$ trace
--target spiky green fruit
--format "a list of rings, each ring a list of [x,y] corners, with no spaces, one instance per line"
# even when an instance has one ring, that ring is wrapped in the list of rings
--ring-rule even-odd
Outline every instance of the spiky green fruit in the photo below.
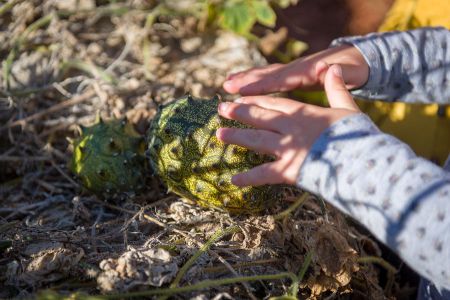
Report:
[[[147,135],[149,142],[147,151],[151,166],[165,183],[169,189],[182,196],[195,201],[201,205],[219,207],[234,212],[249,212],[261,210],[280,195],[279,188],[274,186],[249,187],[241,188],[231,184],[231,177],[263,163],[270,161],[270,157],[258,154],[242,147],[234,145],[227,145],[218,140],[215,135],[215,131],[220,127],[245,127],[240,123],[220,118],[217,113],[219,98],[215,96],[212,100],[197,99],[189,95],[162,106],[154,118]]]
[[[84,187],[98,195],[108,198],[121,198],[132,195],[144,188],[147,170],[146,167],[146,162],[144,154],[146,145],[143,137],[135,131],[132,125],[125,120],[117,120],[102,121],[101,118],[97,118],[97,123],[90,127],[81,127],[81,136],[73,142],[73,154],[70,166],[72,172],[78,176]]]

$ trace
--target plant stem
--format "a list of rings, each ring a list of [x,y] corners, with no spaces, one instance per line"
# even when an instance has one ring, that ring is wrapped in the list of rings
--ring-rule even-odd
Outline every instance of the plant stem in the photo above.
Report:
[[[379,257],[373,256],[365,256],[367,257],[362,257],[358,258],[358,262],[361,263],[374,263],[378,264],[384,268],[390,273],[394,274],[397,272],[396,268],[383,259]]]
[[[14,6],[18,1],[19,0],[12,0],[8,2],[1,6],[0,7],[0,16],[1,16],[5,13],[12,9]]]
[[[292,205],[285,210],[273,216],[276,221],[284,218],[288,216],[299,207],[303,204],[309,195],[307,192],[304,192]]]
[[[239,282],[247,282],[265,280],[277,280],[286,278],[290,278],[293,282],[297,279],[296,275],[290,272],[283,272],[283,273],[264,275],[246,276],[213,280],[206,280],[194,285],[179,287],[171,287],[163,289],[156,289],[145,291],[111,295],[103,296],[99,296],[100,299],[116,299],[125,298],[142,297],[156,295],[164,295],[169,296],[175,294],[194,291],[223,285],[231,284]]]
[[[232,267],[236,269],[240,269],[263,265],[279,263],[283,262],[283,260],[281,259],[263,259],[261,260],[244,262],[238,263],[231,265]],[[216,266],[214,267],[210,267],[204,268],[204,272],[209,273],[213,273],[222,272],[228,270],[226,267],[222,266]]]
[[[386,293],[391,289],[394,282],[394,274],[397,273],[397,269],[382,258],[381,257],[371,256],[368,256],[364,257],[360,257],[358,260],[359,263],[375,263],[380,265],[381,266],[386,269],[387,273],[387,281],[384,289]]]
[[[25,42],[29,34],[34,31],[44,26],[48,25],[53,18],[53,14],[48,15],[44,16],[28,26],[24,31],[17,39],[14,43],[13,47],[9,53],[6,60],[2,62],[3,68],[3,74],[6,90],[10,89],[9,88],[9,80],[10,74],[12,67],[13,62],[21,48]]]
[[[303,264],[299,272],[298,277],[298,281],[300,282],[302,281],[305,274],[311,262],[312,258],[312,256],[313,252],[311,251],[309,252],[308,252],[306,256]]]
[[[232,226],[224,230],[220,229],[215,232],[211,237],[193,256],[182,266],[173,282],[171,284],[169,288],[176,288],[186,273],[200,256],[206,252],[216,242],[225,236],[231,233],[236,232],[240,229],[236,226]],[[159,300],[164,300],[168,298],[165,296]]]
[[[236,226],[231,226],[233,227],[230,227],[225,230],[220,230],[222,229],[217,230],[205,244],[186,262],[180,270],[176,277],[170,286],[171,288],[176,287],[177,287],[181,280],[185,274],[191,267],[198,258],[204,253],[209,250],[210,247],[219,240],[223,238],[225,236],[231,233],[237,232],[240,229]]]
[[[87,73],[94,77],[95,78],[100,78],[104,81],[108,83],[113,85],[117,84],[117,80],[111,75],[101,68],[95,65],[76,59],[74,60],[69,60],[63,63],[61,67],[62,70],[64,71],[71,68],[74,68]]]
[[[300,282],[302,281],[305,274],[311,262],[312,257],[312,253],[311,251],[306,254],[304,261],[300,269],[295,281],[293,281],[291,286],[289,289],[289,295],[287,296],[291,296],[297,298],[299,287]]]

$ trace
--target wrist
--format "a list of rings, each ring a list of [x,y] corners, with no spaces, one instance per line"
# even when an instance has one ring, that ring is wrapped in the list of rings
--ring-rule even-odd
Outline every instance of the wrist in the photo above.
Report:
[[[358,49],[351,45],[347,44],[331,48],[322,51],[307,57],[302,61],[308,64],[310,69],[314,70],[318,62],[322,61],[328,65],[339,64],[342,69],[343,78],[346,85],[347,89],[355,89],[363,86],[367,81],[369,77],[369,66],[364,57]],[[317,86],[323,86],[324,74],[318,73],[316,78]]]
[[[361,52],[355,47],[351,45],[343,45],[338,47],[336,54],[330,57],[330,61],[329,64],[339,64],[342,68],[343,78],[346,85],[348,89],[353,89],[362,87],[368,80],[370,71],[369,66]]]

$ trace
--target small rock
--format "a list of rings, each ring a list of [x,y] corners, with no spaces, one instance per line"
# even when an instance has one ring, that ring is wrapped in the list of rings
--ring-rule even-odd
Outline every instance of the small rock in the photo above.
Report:
[[[199,37],[192,37],[194,38],[185,39],[181,41],[181,49],[186,53],[191,53],[195,51],[200,47],[202,43],[202,39]]]

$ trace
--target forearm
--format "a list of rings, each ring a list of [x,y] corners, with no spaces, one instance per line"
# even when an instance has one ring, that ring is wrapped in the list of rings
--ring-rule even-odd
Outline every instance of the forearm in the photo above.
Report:
[[[345,37],[333,41],[332,46],[338,46],[338,50],[344,45],[351,45],[358,49],[363,56],[370,70],[367,82],[359,89],[352,92],[357,97],[390,101],[400,100],[406,102],[412,102],[450,104],[450,31],[443,28],[422,28],[416,30],[400,32],[376,33],[364,36],[354,37]]]
[[[416,156],[409,147],[393,137],[380,132],[365,115],[359,114],[340,120],[324,132],[314,145],[300,170],[298,181],[300,187],[322,196],[332,204],[362,223],[379,239],[397,252],[413,269],[439,286],[450,289],[450,236],[448,232],[450,225],[450,174],[432,163]]]

